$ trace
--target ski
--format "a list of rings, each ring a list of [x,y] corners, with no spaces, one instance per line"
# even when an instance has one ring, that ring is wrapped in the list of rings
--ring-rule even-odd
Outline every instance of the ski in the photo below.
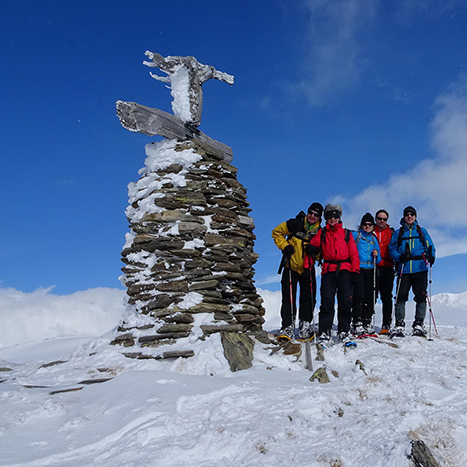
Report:
[[[428,341],[433,341],[433,339],[429,337],[428,336],[427,334],[415,333],[413,333],[412,336],[417,337],[423,338],[427,340]]]
[[[374,333],[369,333],[371,334],[362,334],[355,337],[358,339],[362,339],[372,337],[376,338],[377,336],[378,338],[378,335]]]
[[[314,333],[313,335],[308,338],[296,338],[295,340],[299,342],[304,342],[304,343],[313,341],[315,337]]]
[[[394,348],[398,348],[399,347],[396,343],[392,342],[376,337],[370,337],[371,340],[378,343],[385,344],[389,346]]]
[[[288,336],[284,335],[279,335],[271,333],[268,333],[268,337],[269,337],[271,341],[275,341],[278,345],[277,347],[272,349],[271,355],[273,355],[281,350],[283,351],[284,355],[293,355],[297,357],[301,355],[302,349],[301,343],[296,342]]]
[[[315,336],[314,332],[309,338],[302,338],[298,337],[296,338],[292,338],[289,336],[285,334],[277,334],[270,332],[268,332],[268,336],[270,340],[272,340],[276,341],[280,343],[293,342],[293,343],[302,342],[300,343],[310,342],[314,340]]]
[[[421,337],[426,338],[427,336],[426,332],[419,331],[415,331],[415,329],[412,334],[412,336]]]
[[[275,338],[277,342],[282,343],[292,342],[292,340],[289,336],[285,335],[276,335]]]

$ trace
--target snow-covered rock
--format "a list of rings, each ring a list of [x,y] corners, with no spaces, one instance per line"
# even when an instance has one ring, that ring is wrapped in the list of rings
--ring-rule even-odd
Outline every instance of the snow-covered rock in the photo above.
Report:
[[[147,145],[145,167],[139,171],[140,179],[129,185],[129,205],[126,212],[131,231],[127,236],[122,255],[125,265],[121,280],[127,289],[128,305],[113,343],[129,347],[144,346],[144,358],[161,352],[153,349],[195,335],[199,337],[222,331],[242,331],[261,332],[264,312],[262,301],[253,283],[254,272],[253,265],[258,257],[253,250],[255,237],[253,233],[254,224],[246,197],[246,190],[236,179],[236,168],[188,141],[165,140]]]

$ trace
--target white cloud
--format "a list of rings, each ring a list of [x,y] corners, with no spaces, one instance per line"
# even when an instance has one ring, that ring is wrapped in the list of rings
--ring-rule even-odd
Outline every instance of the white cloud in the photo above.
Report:
[[[259,286],[276,283],[280,283],[281,277],[279,274],[273,274],[275,275],[270,275],[256,280],[257,285],[261,285]]]
[[[281,291],[271,291],[259,288],[256,288],[258,292],[263,299],[264,302],[263,305],[266,311],[265,317],[265,322],[263,328],[268,330],[279,329],[281,325],[280,309],[281,307]]]
[[[309,21],[309,53],[307,57],[304,73],[307,77],[301,80],[298,87],[306,95],[311,105],[322,105],[340,93],[352,88],[359,83],[362,69],[362,60],[360,54],[359,34],[368,26],[374,16],[377,0],[308,0],[303,3],[310,16]]]
[[[433,158],[425,160],[403,173],[392,175],[386,183],[369,187],[349,200],[341,200],[346,210],[346,223],[357,223],[363,213],[369,210],[374,213],[377,209],[384,208],[390,212],[393,225],[397,227],[402,210],[407,205],[413,205],[418,211],[420,223],[429,229],[437,247],[439,256],[447,256],[467,252],[467,182],[466,178],[467,170],[467,74],[462,74],[454,84],[435,101],[434,116],[430,129],[431,145],[435,154]]]
[[[0,337],[0,348],[28,342],[36,342],[61,337],[96,337],[101,335],[117,326],[124,310],[123,298],[125,294],[124,290],[105,288],[95,288],[63,296],[54,295],[51,288],[39,289],[31,293],[27,293],[11,288],[0,289],[0,329],[4,330]],[[275,292],[258,288],[258,292],[263,298],[266,311],[265,329],[275,329],[280,327],[281,291]]]
[[[4,347],[30,341],[41,341],[48,338],[68,336],[98,336],[108,331],[117,325],[124,309],[123,300],[125,292],[117,289],[103,288],[96,288],[63,296],[54,295],[50,293],[53,288],[39,289],[31,293],[26,293],[10,288],[0,289],[0,328],[3,332],[0,337],[0,347]]]

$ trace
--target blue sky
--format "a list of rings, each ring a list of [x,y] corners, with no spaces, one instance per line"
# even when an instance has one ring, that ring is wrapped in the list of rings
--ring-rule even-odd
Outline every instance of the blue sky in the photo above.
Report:
[[[433,269],[433,292],[462,292],[467,290],[467,205],[467,32],[467,5],[465,1],[405,0],[312,0],[206,1],[102,0],[64,1],[2,0],[0,4],[0,81],[3,110],[0,114],[1,204],[0,287],[11,287],[27,292],[54,285],[57,295],[95,287],[120,287],[120,253],[128,227],[124,212],[127,205],[127,183],[135,181],[144,162],[144,145],[156,139],[123,130],[114,111],[116,100],[129,100],[170,112],[171,95],[163,84],[152,79],[143,63],[146,49],[165,55],[193,55],[201,62],[235,76],[234,87],[212,80],[205,83],[201,131],[232,147],[239,180],[246,186],[256,226],[258,260],[256,278],[259,287],[278,290],[276,270],[281,257],[270,236],[272,228],[315,202],[341,201],[345,226],[353,228],[365,212],[388,208],[392,225],[397,227],[403,208],[410,203],[418,209],[419,223],[429,229],[441,256]]]

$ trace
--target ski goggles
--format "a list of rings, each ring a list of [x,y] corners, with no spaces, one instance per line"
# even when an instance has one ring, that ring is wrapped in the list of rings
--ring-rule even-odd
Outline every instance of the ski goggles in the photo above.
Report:
[[[339,211],[335,210],[333,210],[328,212],[327,212],[325,216],[325,219],[329,219],[333,218],[336,219],[340,219],[340,215]]]

